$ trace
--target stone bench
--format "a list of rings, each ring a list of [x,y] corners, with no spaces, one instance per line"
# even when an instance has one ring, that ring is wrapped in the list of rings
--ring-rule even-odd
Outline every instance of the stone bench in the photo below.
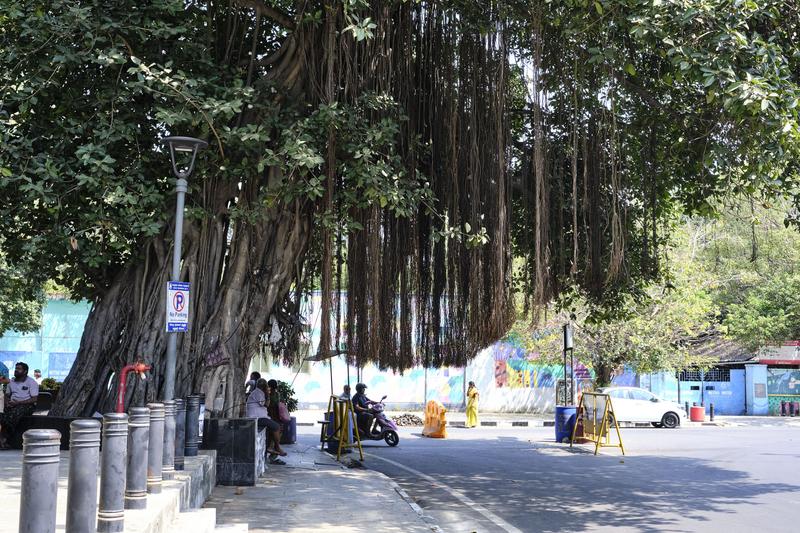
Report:
[[[267,436],[266,429],[259,431],[257,425],[257,419],[247,418],[214,418],[204,420],[203,438],[201,448],[208,450],[216,450],[216,481],[217,485],[240,486],[254,486],[257,480],[266,470],[266,458]]]

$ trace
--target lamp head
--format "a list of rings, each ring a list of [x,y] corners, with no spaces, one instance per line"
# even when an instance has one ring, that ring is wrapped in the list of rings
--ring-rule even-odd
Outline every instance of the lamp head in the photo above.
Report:
[[[191,137],[175,136],[170,136],[162,139],[161,143],[168,147],[170,151],[170,155],[174,174],[181,179],[185,179],[189,177],[193,171],[197,153],[208,146],[208,143],[204,140]],[[184,168],[179,167],[176,161],[175,152],[191,154],[191,159],[188,166]]]
[[[574,348],[573,332],[573,328],[572,324],[568,322],[568,323],[564,324],[563,328],[564,336],[564,350],[570,350]]]

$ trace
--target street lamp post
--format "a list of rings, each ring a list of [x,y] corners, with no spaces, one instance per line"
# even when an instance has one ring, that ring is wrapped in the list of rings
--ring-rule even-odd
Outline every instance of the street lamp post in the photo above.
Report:
[[[574,405],[575,399],[574,365],[573,348],[574,350],[573,329],[572,324],[569,322],[563,325],[564,341],[564,347],[563,351],[564,359],[564,399],[566,405]],[[567,355],[568,351],[570,355],[570,377],[567,376]],[[569,401],[567,394],[568,386],[569,388]]]
[[[187,178],[193,173],[197,153],[208,145],[207,141],[190,137],[170,136],[162,139],[161,143],[169,148],[173,171],[177,179],[176,184],[177,197],[175,231],[175,239],[173,253],[171,280],[176,282],[180,277],[180,271],[185,195],[188,188]],[[177,340],[177,331],[168,332],[167,356],[164,380],[165,380],[163,400],[172,400],[174,396]],[[191,159],[187,167],[181,167],[176,161],[176,153],[191,154]]]

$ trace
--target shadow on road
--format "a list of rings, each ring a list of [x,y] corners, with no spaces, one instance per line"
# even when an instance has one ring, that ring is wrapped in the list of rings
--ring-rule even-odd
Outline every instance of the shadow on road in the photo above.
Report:
[[[742,471],[694,458],[645,455],[623,457],[615,450],[597,456],[563,451],[552,446],[537,448],[535,443],[519,438],[498,436],[490,439],[451,439],[439,458],[433,446],[423,446],[427,460],[409,461],[407,455],[402,459],[389,452],[379,452],[381,456],[401,462],[430,475],[491,510],[524,531],[578,531],[600,527],[620,527],[642,531],[677,531],[721,526],[720,515],[747,514],[756,497],[780,494],[789,496],[783,501],[793,501],[800,487],[791,484],[761,482]],[[375,461],[368,465],[400,478],[423,508],[448,514],[457,511],[461,504],[445,491],[415,478],[407,472],[389,468]],[[735,526],[736,517],[728,516]]]

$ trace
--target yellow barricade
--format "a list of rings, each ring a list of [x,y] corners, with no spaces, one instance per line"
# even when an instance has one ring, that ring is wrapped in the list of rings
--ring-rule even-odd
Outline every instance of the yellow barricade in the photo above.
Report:
[[[595,456],[600,447],[618,447],[625,456],[624,448],[619,427],[610,395],[591,392],[584,392],[581,397],[577,412],[576,421],[571,438],[570,447],[576,442],[580,443],[589,442],[595,444]],[[612,429],[616,431],[617,442],[614,443],[611,434]]]
[[[447,410],[441,403],[435,400],[431,400],[427,402],[425,410],[425,422],[422,435],[431,438],[446,438],[446,419],[445,415]]]
[[[326,419],[320,423],[322,425],[320,437],[321,449],[324,449],[325,443],[329,443],[329,449],[331,442],[338,442],[337,451],[337,460],[339,460],[344,450],[350,448],[357,448],[362,462],[364,458],[359,435],[357,430],[356,415],[353,409],[351,400],[341,400],[337,397],[332,395],[329,400],[328,408],[326,414]],[[355,443],[350,439],[355,437]]]

